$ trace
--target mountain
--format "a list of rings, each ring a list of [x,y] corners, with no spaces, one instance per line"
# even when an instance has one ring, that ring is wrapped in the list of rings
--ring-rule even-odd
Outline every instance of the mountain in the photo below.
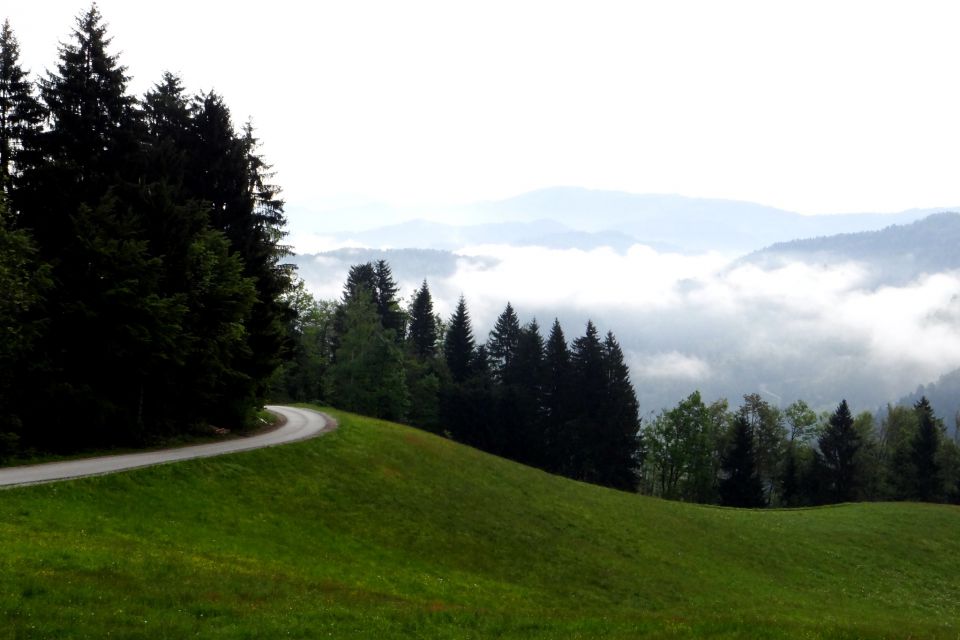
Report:
[[[801,238],[878,229],[891,224],[909,223],[938,210],[915,210],[894,214],[853,214],[808,216],[754,203],[733,200],[692,198],[674,195],[639,194],[565,187],[540,190],[502,201],[477,204],[474,211],[499,219],[522,220],[534,218],[549,218],[573,227],[591,231],[614,230],[649,241],[675,245],[691,252],[710,251],[747,251],[775,243]]]
[[[774,269],[797,261],[821,265],[836,265],[848,262],[856,262],[868,268],[875,285],[905,285],[920,275],[960,269],[960,213],[938,213],[907,225],[893,225],[878,231],[844,234],[778,243],[749,255],[734,264],[753,264],[766,269]]]
[[[368,230],[334,235],[338,242],[363,247],[386,249],[415,248],[453,251],[464,247],[491,244],[518,246],[539,246],[548,248],[589,250],[605,246],[623,252],[639,242],[662,251],[677,250],[677,247],[662,243],[646,242],[617,231],[590,232],[577,230],[553,220],[541,219],[527,222],[503,222],[467,225],[456,225],[424,220],[413,220]]]
[[[395,279],[400,282],[417,285],[424,279],[432,281],[452,277],[460,267],[471,267],[479,269],[489,269],[497,263],[496,259],[482,256],[460,256],[447,251],[431,249],[378,249],[346,248],[322,253],[292,256],[288,261],[297,267],[298,276],[314,291],[339,292],[350,266],[383,259],[389,263]],[[338,297],[338,292],[330,297]]]
[[[602,241],[623,252],[632,240],[662,250],[696,253],[708,251],[743,253],[795,239],[882,229],[892,224],[907,224],[943,209],[914,210],[893,214],[870,213],[809,216],[749,202],[595,190],[571,187],[557,187],[530,192],[509,199],[445,207],[391,207],[383,204],[332,210],[315,216],[299,210],[290,214],[292,232],[330,234],[331,225],[341,229],[332,233],[340,242],[376,247],[456,249],[467,245],[491,243],[585,249],[596,248]]]
[[[955,437],[960,437],[960,368],[942,376],[934,383],[919,386],[914,392],[903,397],[895,404],[903,406],[912,406],[924,396],[929,400],[936,415],[944,420],[948,435]]]

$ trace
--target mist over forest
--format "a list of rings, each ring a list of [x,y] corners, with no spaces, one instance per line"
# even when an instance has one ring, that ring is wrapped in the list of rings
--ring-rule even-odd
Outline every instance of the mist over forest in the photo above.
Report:
[[[535,317],[544,325],[557,317],[565,327],[583,327],[589,318],[613,330],[623,346],[643,415],[659,411],[699,388],[705,398],[737,398],[757,391],[776,406],[802,398],[818,409],[830,409],[844,396],[857,410],[873,410],[894,402],[960,367],[960,337],[955,330],[960,314],[960,259],[952,249],[960,240],[960,214],[923,211],[835,216],[801,216],[750,204],[584,191],[550,190],[511,201],[476,206],[488,221],[457,225],[422,220],[324,237],[328,250],[294,256],[301,277],[317,297],[336,299],[350,265],[382,258],[389,261],[405,298],[427,278],[439,313],[447,319],[461,294],[466,294],[478,335],[486,335],[506,301],[511,302],[524,322]],[[956,407],[945,399],[933,408],[951,423]],[[711,248],[703,232],[705,219],[717,228]],[[322,249],[301,236],[298,246]],[[618,215],[617,204],[634,203]],[[567,202],[551,215],[551,204]],[[586,215],[592,199],[597,215]]]

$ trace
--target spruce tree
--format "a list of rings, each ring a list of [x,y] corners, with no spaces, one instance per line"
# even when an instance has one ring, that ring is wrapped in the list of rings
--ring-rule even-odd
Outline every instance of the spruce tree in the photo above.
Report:
[[[142,103],[147,144],[147,161],[145,182],[149,184],[164,183],[174,194],[176,201],[181,202],[200,196],[185,190],[186,173],[192,169],[190,155],[199,147],[195,135],[191,102],[179,77],[166,71],[159,82],[145,94]],[[204,225],[208,222],[205,216]]]
[[[720,483],[720,492],[722,505],[747,508],[764,507],[765,501],[762,483],[757,472],[753,435],[753,431],[747,419],[742,413],[738,413],[733,422],[730,444],[722,459],[721,467],[722,477]]]
[[[602,361],[604,373],[605,393],[605,402],[598,410],[598,417],[602,423],[600,454],[597,465],[600,475],[600,484],[624,490],[635,490],[637,483],[639,432],[640,428],[639,407],[622,350],[612,332],[607,332],[602,347]]]
[[[433,432],[440,432],[442,428],[441,401],[442,382],[445,377],[446,371],[442,359],[437,357],[438,319],[434,312],[432,299],[425,279],[421,286],[415,293],[408,310],[409,323],[406,338],[406,350],[408,354],[407,377],[411,395],[411,406],[409,414],[410,423]]]
[[[597,414],[603,407],[606,400],[606,381],[603,348],[596,328],[592,321],[588,321],[585,335],[575,339],[572,346],[571,359],[573,372],[574,406],[574,416],[571,422],[569,471],[568,475],[577,479],[595,483],[599,482],[602,472],[599,466],[601,459],[602,435],[600,431]]]
[[[828,425],[818,440],[819,452],[826,474],[825,482],[833,502],[852,501],[856,496],[858,477],[855,462],[857,452],[861,445],[860,437],[854,426],[854,421],[846,401],[843,399],[829,419]]]
[[[0,193],[10,197],[12,178],[17,172],[17,160],[26,140],[38,132],[41,115],[40,106],[34,94],[34,88],[19,62],[19,44],[10,25],[9,20],[5,20],[0,31]]]
[[[504,381],[505,373],[509,371],[511,362],[516,353],[520,337],[521,331],[519,320],[511,304],[508,302],[504,310],[498,318],[487,342],[487,348],[493,364],[495,375],[499,380]]]
[[[918,428],[911,442],[911,455],[915,476],[915,497],[922,501],[934,501],[941,497],[943,488],[938,466],[937,457],[940,444],[942,425],[935,415],[927,398],[923,396],[913,407],[918,419]]]
[[[572,435],[570,431],[573,403],[572,399],[573,387],[571,357],[559,320],[555,319],[545,346],[543,384],[544,441],[546,468],[551,471],[562,473],[569,467],[569,459],[573,451]]]
[[[14,228],[4,197],[0,193],[0,291],[5,292],[0,298],[0,462],[14,452],[23,437],[21,414],[25,409],[33,411],[33,407],[22,404],[30,385],[23,375],[33,364],[32,346],[42,337],[42,327],[45,322],[42,311],[38,314],[34,311],[42,306],[45,294],[51,285],[48,266],[38,262],[36,249],[28,232]]]
[[[127,93],[126,70],[108,50],[110,41],[96,5],[78,17],[70,41],[61,45],[58,65],[39,85],[48,127],[25,138],[13,198],[18,212],[17,224],[32,231],[41,258],[51,263],[56,286],[49,291],[44,310],[49,318],[45,340],[36,349],[30,400],[39,408],[32,420],[45,431],[34,436],[69,446],[72,442],[115,439],[118,425],[144,427],[144,398],[149,369],[156,366],[169,336],[174,336],[181,308],[177,301],[157,292],[163,269],[144,237],[144,212],[124,199],[128,186],[137,183],[140,165],[139,118],[135,99]]]
[[[42,251],[50,257],[58,256],[72,240],[65,218],[76,213],[82,203],[94,210],[111,186],[125,181],[136,182],[140,163],[137,156],[139,150],[140,120],[136,99],[127,92],[129,77],[117,56],[109,52],[110,42],[102,16],[95,5],[77,17],[70,41],[61,44],[59,59],[55,69],[40,80],[40,91],[49,127],[25,142],[24,164],[15,195],[15,207],[22,213],[24,226],[32,229]]]
[[[361,287],[355,296],[345,304],[344,328],[334,362],[328,371],[329,383],[334,402],[345,409],[368,415],[394,420],[404,420],[409,404],[409,397],[406,381],[402,352],[395,342],[391,331],[385,330],[381,325],[376,306],[369,291]]]
[[[376,309],[381,326],[386,330],[390,331],[395,341],[402,342],[404,336],[403,317],[396,295],[398,290],[388,263],[384,259],[374,263],[370,262],[351,266],[343,289],[342,298],[344,305],[363,292],[369,295]],[[335,325],[339,335],[341,331],[342,316],[338,315]]]
[[[405,337],[404,315],[400,309],[397,297],[398,287],[393,277],[392,271],[388,263],[381,259],[374,264],[375,284],[375,300],[379,316],[384,329],[392,332],[395,340],[401,345]]]
[[[420,288],[415,292],[409,311],[408,342],[411,350],[415,356],[421,359],[431,358],[436,352],[438,332],[436,318],[434,311],[432,298],[426,280],[424,280]]]
[[[546,467],[546,454],[543,412],[544,342],[535,319],[520,330],[515,352],[502,371],[502,380],[498,390],[498,405],[499,415],[497,422],[503,431],[504,455],[524,463],[542,467]]]
[[[453,382],[462,383],[466,381],[471,371],[471,366],[474,355],[474,341],[469,314],[464,297],[461,296],[447,328],[444,340],[444,357]]]

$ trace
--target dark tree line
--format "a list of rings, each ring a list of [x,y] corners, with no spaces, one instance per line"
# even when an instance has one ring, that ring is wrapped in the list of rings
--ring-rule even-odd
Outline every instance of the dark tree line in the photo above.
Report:
[[[0,340],[0,428],[4,442],[49,449],[145,440],[176,433],[202,422],[239,426],[265,398],[270,377],[280,363],[296,320],[291,299],[291,270],[282,264],[283,206],[250,124],[236,130],[228,107],[218,94],[187,95],[179,78],[167,72],[148,94],[138,98],[128,92],[129,75],[112,50],[103,19],[95,4],[79,16],[52,69],[33,83],[19,64],[18,44],[8,22],[0,33],[0,183],[3,215],[0,221]]]
[[[476,338],[464,297],[446,323],[436,315],[427,282],[415,292],[407,308],[402,310],[389,264],[381,262],[352,266],[340,301],[335,306],[309,301],[300,316],[313,318],[301,328],[302,366],[286,368],[277,392],[298,399],[323,399],[346,409],[375,416],[404,421],[503,456],[573,478],[623,489],[636,488],[639,420],[637,403],[621,348],[611,332],[602,338],[591,321],[584,334],[569,345],[557,320],[545,339],[535,319],[524,326],[509,302],[484,343]],[[313,337],[323,335],[328,347],[317,349]],[[313,371],[309,388],[303,384],[304,368]]]
[[[731,412],[725,400],[707,406],[696,392],[672,409],[662,411],[642,432],[643,457],[641,491],[673,499],[747,507],[780,506],[804,506],[864,500],[907,500],[960,502],[960,445],[947,437],[943,423],[934,414],[925,397],[911,407],[890,407],[878,421],[869,411],[854,416],[845,400],[832,412],[818,416],[801,400],[780,411],[754,394],[745,396],[743,406]]]
[[[423,282],[403,309],[389,265],[381,261],[352,267],[339,302],[317,302],[300,288],[296,306],[299,316],[296,356],[277,380],[276,394],[294,399],[323,401],[361,413],[406,422],[491,452],[568,477],[677,500],[744,507],[803,506],[862,500],[960,501],[960,450],[924,398],[913,407],[890,407],[879,420],[867,411],[854,416],[845,400],[833,411],[819,415],[801,400],[781,410],[755,394],[745,395],[741,406],[732,410],[725,399],[707,405],[697,391],[640,427],[639,410],[621,348],[612,334],[601,337],[592,322],[570,343],[556,320],[545,337],[535,319],[524,325],[509,302],[484,341],[477,337],[463,296],[446,322],[435,313],[427,282]]]

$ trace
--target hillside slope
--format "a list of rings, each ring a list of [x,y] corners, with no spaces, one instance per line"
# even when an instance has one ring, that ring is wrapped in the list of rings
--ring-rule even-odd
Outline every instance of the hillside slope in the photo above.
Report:
[[[412,429],[332,411],[342,427],[322,439],[271,449],[59,484],[0,491],[0,637],[354,637],[544,637],[846,637],[956,637],[960,630],[960,508],[933,505],[869,504],[810,510],[753,512],[670,503],[607,490],[553,477]]]
[[[820,237],[775,244],[744,257],[736,264],[751,263],[766,268],[777,268],[798,261],[822,265],[834,265],[854,261],[870,269],[873,285],[903,286],[923,274],[931,274],[960,269],[960,254],[955,250],[960,238],[960,214],[947,212],[935,214],[906,225],[892,225],[881,230]]]

